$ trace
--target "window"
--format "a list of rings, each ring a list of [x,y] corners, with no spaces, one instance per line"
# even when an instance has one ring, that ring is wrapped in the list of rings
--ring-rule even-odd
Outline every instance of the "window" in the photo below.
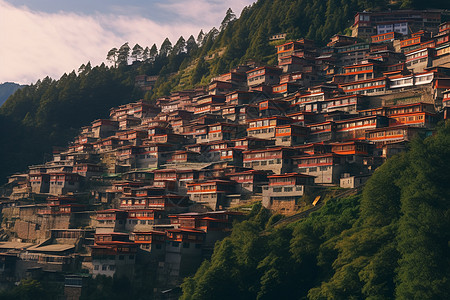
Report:
[[[124,260],[124,255],[119,255],[119,260]]]
[[[102,265],[102,271],[106,271],[107,269],[107,265]]]
[[[190,246],[191,245],[187,242],[183,242],[183,248],[189,248]]]

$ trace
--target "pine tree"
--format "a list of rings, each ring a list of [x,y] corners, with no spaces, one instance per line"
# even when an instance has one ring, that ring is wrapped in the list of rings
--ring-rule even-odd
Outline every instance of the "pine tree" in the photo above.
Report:
[[[220,32],[224,31],[229,25],[231,23],[236,20],[236,16],[232,10],[233,9],[229,8],[228,9],[219,29]]]
[[[399,220],[398,235],[398,247],[401,257],[399,261],[396,297],[400,299],[447,299],[450,294],[450,254],[448,241],[450,241],[450,173],[447,168],[450,161],[450,123],[436,133],[437,134],[423,141],[418,139],[413,142],[408,156],[410,164],[408,168],[404,170],[401,182],[402,186],[401,209],[402,214]]]
[[[178,55],[182,53],[186,52],[186,44],[185,40],[181,35],[177,42],[173,47],[171,54],[174,55]]]
[[[203,76],[207,76],[209,71],[208,67],[203,57],[200,57],[200,58],[192,74],[191,81],[191,85],[194,86],[201,81],[201,80]]]
[[[153,44],[149,52],[149,59],[152,61],[154,61],[158,54],[158,50],[156,44]]]
[[[127,65],[130,52],[130,48],[128,44],[128,42],[126,42],[119,48],[118,52],[117,61],[119,66],[122,65]]]
[[[205,35],[203,31],[204,30],[201,30],[198,35],[197,38],[197,44],[199,47],[203,46],[204,42],[204,39]]]
[[[142,59],[144,49],[138,44],[135,44],[135,45],[132,50],[131,55],[131,57],[133,61],[137,61]]]
[[[186,42],[186,51],[189,55],[190,54],[195,50],[199,48],[198,47],[194,37],[191,35]]]
[[[172,49],[172,44],[168,38],[166,38],[162,44],[159,52],[159,56],[164,57],[166,57],[171,53]]]
[[[114,67],[118,66],[117,65],[118,49],[116,48],[112,48],[108,53],[106,59],[112,63],[113,63]]]
[[[142,59],[143,61],[147,61],[150,57],[150,48],[149,50],[148,46],[143,50],[142,55]]]

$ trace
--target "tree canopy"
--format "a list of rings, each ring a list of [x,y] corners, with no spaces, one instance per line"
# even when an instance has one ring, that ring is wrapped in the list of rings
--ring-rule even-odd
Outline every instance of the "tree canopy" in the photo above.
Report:
[[[446,123],[435,135],[424,140],[418,139],[412,143],[410,151],[392,158],[378,169],[367,183],[361,195],[331,200],[321,209],[304,220],[275,229],[265,226],[268,220],[267,212],[262,208],[250,219],[234,227],[232,235],[216,245],[211,260],[204,262],[195,275],[186,279],[183,285],[183,299],[365,299],[447,299],[449,295],[450,253],[447,248],[450,237],[450,175],[448,168],[450,157],[450,123]]]

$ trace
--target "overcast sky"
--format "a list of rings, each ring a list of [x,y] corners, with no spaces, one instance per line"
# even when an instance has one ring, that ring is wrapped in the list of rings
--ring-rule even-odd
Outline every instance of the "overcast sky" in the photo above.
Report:
[[[219,27],[227,9],[231,7],[238,17],[244,7],[251,4],[256,0],[87,0],[0,0],[0,82],[14,82],[22,84],[29,84],[47,76],[58,79],[64,74],[78,69],[80,65],[90,61],[93,66],[106,61],[106,54],[112,47],[119,47],[127,41],[131,48],[137,43],[144,47],[156,43],[158,47],[167,36],[174,44],[182,34],[186,39],[192,34],[196,37],[201,28],[207,32],[214,26]]]

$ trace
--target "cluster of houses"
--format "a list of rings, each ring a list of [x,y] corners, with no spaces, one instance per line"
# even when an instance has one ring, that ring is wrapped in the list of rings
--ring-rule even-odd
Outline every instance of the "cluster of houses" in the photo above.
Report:
[[[250,61],[214,78],[208,86],[191,90],[175,91],[155,102],[139,101],[111,108],[109,119],[99,119],[84,127],[66,149],[55,149],[52,159],[44,164],[30,166],[28,173],[12,175],[3,189],[0,253],[0,278],[6,278],[44,271],[77,272],[85,268],[93,275],[122,275],[132,277],[138,267],[145,265],[152,267],[162,285],[176,284],[210,254],[215,242],[228,234],[234,220],[241,220],[244,214],[229,209],[256,201],[278,213],[294,214],[329,187],[358,188],[388,158],[406,149],[407,143],[418,135],[430,135],[438,122],[449,118],[450,96],[450,22],[442,23],[440,11],[400,11],[379,13],[363,12],[356,15],[351,36],[334,35],[326,47],[318,47],[310,40],[285,41],[285,33],[270,39],[276,43],[278,65],[269,66]],[[139,76],[138,86],[152,81]]]

